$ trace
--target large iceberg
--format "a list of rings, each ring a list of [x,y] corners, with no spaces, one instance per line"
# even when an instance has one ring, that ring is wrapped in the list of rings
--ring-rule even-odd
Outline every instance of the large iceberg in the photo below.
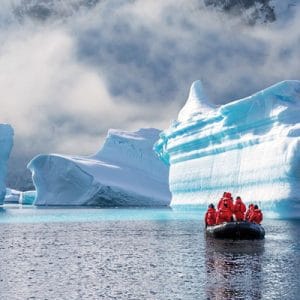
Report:
[[[168,167],[158,159],[153,150],[153,145],[159,136],[159,130],[150,128],[132,132],[110,130],[103,147],[98,153],[90,157],[84,157],[61,155],[54,154],[37,156],[28,164],[28,168],[32,171],[33,179],[37,194],[34,205],[95,205],[104,207],[129,206],[168,206],[172,197],[168,186]]]
[[[0,205],[2,205],[6,194],[6,190],[5,181],[7,169],[7,163],[13,144],[13,136],[14,134],[13,129],[10,125],[6,124],[0,124]]]
[[[217,107],[209,103],[203,91],[200,80],[192,84],[189,97],[185,105],[179,113],[178,120],[173,122],[170,128],[160,134],[160,138],[154,147],[158,155],[165,163],[170,164],[170,174],[169,181],[172,198],[171,205],[188,204],[206,205],[210,202],[216,202],[225,191],[229,191],[236,195],[240,195],[247,203],[252,202],[258,203],[268,216],[279,217],[300,217],[300,81],[293,81],[289,80],[278,83],[251,96]]]

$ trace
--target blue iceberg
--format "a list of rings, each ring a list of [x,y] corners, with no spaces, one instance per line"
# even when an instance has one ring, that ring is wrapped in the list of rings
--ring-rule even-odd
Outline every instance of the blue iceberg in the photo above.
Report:
[[[6,194],[4,200],[4,204],[19,204],[20,199],[21,195],[22,192],[20,191],[8,188],[6,188]]]
[[[158,155],[165,163],[170,165],[170,174],[169,183],[172,196],[171,205],[187,204],[206,205],[211,202],[216,202],[225,191],[229,191],[236,195],[240,195],[247,203],[254,202],[260,205],[269,217],[300,217],[300,86],[300,81],[289,80],[281,82],[248,97],[217,107],[209,103],[205,95],[200,81],[194,82],[191,87],[190,94],[186,103],[178,115],[178,120],[174,121],[171,126],[160,134],[160,138],[155,145],[154,149]]]
[[[20,193],[19,204],[26,205],[32,205],[35,201],[36,196],[36,192],[35,190],[31,190],[29,191],[25,191]]]
[[[152,128],[131,132],[110,129],[103,147],[97,154],[87,157],[72,156],[53,154],[37,156],[28,164],[28,168],[32,171],[33,181],[36,188],[36,196],[34,204],[39,206],[50,205],[84,205],[108,207],[147,206],[168,206],[172,197],[168,186],[168,174],[169,168],[157,158],[153,150],[153,145],[158,138],[160,131]]]
[[[7,169],[7,163],[11,150],[13,146],[13,137],[14,133],[13,129],[10,125],[6,124],[0,124],[0,205],[2,205],[6,194],[6,190],[5,181]]]
[[[8,188],[6,188],[6,195],[4,199],[4,204],[16,204],[27,205],[31,205],[34,203],[36,195],[36,191],[34,190],[24,191],[20,191]]]

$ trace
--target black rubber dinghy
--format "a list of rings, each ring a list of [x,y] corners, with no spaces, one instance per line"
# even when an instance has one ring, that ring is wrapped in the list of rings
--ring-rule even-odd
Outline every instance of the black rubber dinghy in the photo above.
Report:
[[[215,238],[226,239],[264,239],[265,234],[265,230],[264,229],[261,225],[244,221],[245,222],[230,222],[212,226],[207,226],[206,231],[207,235]]]

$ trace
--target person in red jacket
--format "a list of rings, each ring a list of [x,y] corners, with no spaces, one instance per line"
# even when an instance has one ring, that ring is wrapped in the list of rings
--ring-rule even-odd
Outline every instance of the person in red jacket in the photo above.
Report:
[[[221,202],[220,208],[217,214],[216,224],[220,224],[224,222],[229,222],[233,221],[233,215],[231,210],[229,206],[230,200],[226,198],[223,199],[225,200]]]
[[[232,199],[231,193],[227,192],[225,192],[224,191],[223,196],[219,201],[217,207],[219,211],[220,209],[223,204],[223,202],[227,203],[228,208],[233,212],[234,207]]]
[[[220,208],[220,206],[227,193],[228,192],[224,192],[223,195],[218,202],[217,207],[218,211]]]
[[[244,216],[246,211],[246,207],[244,203],[242,201],[241,197],[237,196],[236,199],[234,206],[233,212],[235,216],[237,222],[238,221],[242,221],[244,220]]]
[[[234,210],[234,206],[232,194],[229,192],[227,193],[227,197],[229,200],[229,207],[232,213]]]
[[[208,207],[208,209],[205,215],[205,224],[206,228],[207,226],[211,226],[216,224],[216,212],[215,208],[213,204],[210,204]]]
[[[248,209],[245,215],[245,221],[249,221],[250,217],[251,214],[254,209],[254,204],[249,204]]]
[[[261,223],[263,219],[263,215],[261,211],[258,207],[259,206],[255,205],[253,210],[250,215],[249,221],[257,224],[261,224]]]

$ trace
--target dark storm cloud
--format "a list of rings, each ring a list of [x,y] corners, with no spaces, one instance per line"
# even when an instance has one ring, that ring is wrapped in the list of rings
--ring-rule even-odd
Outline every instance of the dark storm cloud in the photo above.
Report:
[[[205,81],[208,92],[214,101],[223,102],[246,95],[285,77],[273,74],[271,70],[266,70],[268,58],[272,54],[274,43],[279,47],[278,42],[256,36],[255,31],[268,31],[267,26],[260,29],[247,27],[237,20],[221,19],[221,15],[197,9],[192,15],[186,8],[179,5],[172,6],[171,2],[160,7],[159,18],[150,21],[139,11],[132,12],[127,8],[113,12],[109,18],[104,10],[99,10],[94,18],[92,14],[89,23],[79,21],[76,26],[77,59],[95,69],[101,66],[100,72],[104,77],[112,95],[124,97],[132,101],[147,102],[159,102],[163,96],[164,101],[182,101],[189,85],[193,80],[200,78]],[[287,70],[286,75],[297,72]],[[268,72],[266,75],[256,76],[262,72]],[[274,60],[275,65],[282,63]],[[291,52],[296,53],[298,47]]]
[[[18,21],[22,22],[26,22],[27,18],[30,18],[39,21],[46,21],[50,19],[58,18],[62,18],[71,16],[79,10],[83,8],[92,8],[100,2],[100,0],[70,0],[66,1],[50,0],[20,0],[18,1],[12,2],[12,12],[16,17]]]

